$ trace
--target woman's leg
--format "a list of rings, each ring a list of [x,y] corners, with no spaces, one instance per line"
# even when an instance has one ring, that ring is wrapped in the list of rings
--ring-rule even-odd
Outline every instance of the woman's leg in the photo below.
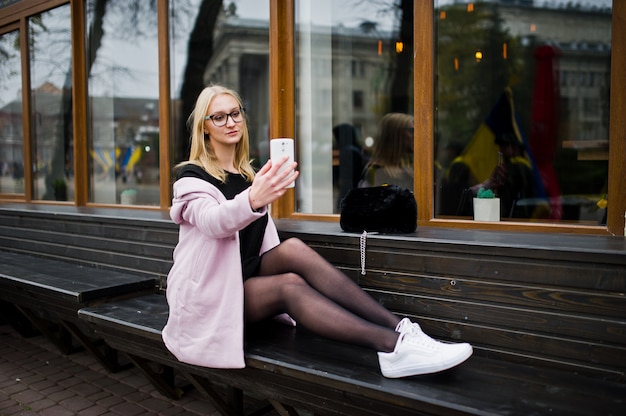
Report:
[[[311,248],[299,239],[292,238],[283,242],[278,246],[264,254],[259,271],[259,275],[275,275],[287,273],[294,273],[300,276],[314,289],[330,300],[364,319],[373,323],[393,329],[398,323],[400,319],[381,305],[365,292],[355,283],[343,273],[327,261]]]
[[[300,240],[290,239],[265,254],[261,260],[260,276],[250,278],[244,282],[245,316],[247,322],[255,322],[284,312],[288,313],[304,327],[320,335],[341,341],[368,346],[377,351],[382,374],[387,377],[401,377],[431,373],[444,370],[459,364],[471,356],[473,349],[468,343],[451,344],[435,341],[422,332],[419,325],[405,321],[400,334],[394,330],[399,319],[371,298],[346,276],[318,255]]]
[[[372,323],[354,314],[331,300],[312,287],[301,277],[294,273],[285,273],[276,275],[253,277],[246,280],[244,284],[245,312],[246,322],[252,323],[286,312],[296,320],[298,324],[319,335],[336,340],[366,346],[378,351],[388,352],[393,351],[399,335],[394,329]]]

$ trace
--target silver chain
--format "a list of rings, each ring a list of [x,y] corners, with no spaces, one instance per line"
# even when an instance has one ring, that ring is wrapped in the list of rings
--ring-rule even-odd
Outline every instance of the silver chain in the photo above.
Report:
[[[361,275],[365,275],[366,273],[365,264],[366,266],[366,249],[367,231],[364,230],[360,237],[360,249],[361,271]]]

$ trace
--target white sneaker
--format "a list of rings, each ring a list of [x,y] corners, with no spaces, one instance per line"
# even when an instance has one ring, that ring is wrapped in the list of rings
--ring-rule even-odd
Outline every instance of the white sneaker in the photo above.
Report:
[[[451,368],[467,360],[472,354],[473,350],[470,344],[466,343],[449,344],[437,341],[431,338],[423,332],[417,323],[413,323],[405,317],[400,323],[396,329],[400,334],[394,351],[389,353],[378,352],[379,361],[382,373],[385,377],[395,378],[434,373]]]

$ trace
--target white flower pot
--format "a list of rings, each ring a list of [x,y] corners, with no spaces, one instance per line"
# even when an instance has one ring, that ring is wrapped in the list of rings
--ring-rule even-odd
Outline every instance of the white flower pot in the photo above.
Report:
[[[500,221],[500,198],[473,198],[474,220],[479,221],[486,221],[495,222]]]
[[[120,197],[120,201],[121,205],[133,205],[136,203],[137,195],[137,191],[133,189],[129,189],[122,191]]]

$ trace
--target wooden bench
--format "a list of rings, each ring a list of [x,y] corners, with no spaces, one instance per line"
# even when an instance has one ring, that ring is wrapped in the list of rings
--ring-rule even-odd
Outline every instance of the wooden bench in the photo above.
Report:
[[[456,368],[439,374],[401,379],[386,379],[380,373],[376,353],[367,349],[320,338],[300,328],[293,328],[272,322],[250,328],[246,337],[246,368],[242,370],[219,370],[181,364],[167,351],[161,338],[161,330],[168,316],[168,307],[164,296],[157,294],[81,309],[78,315],[92,326],[112,346],[128,354],[131,359],[164,394],[177,398],[183,390],[174,384],[173,371],[181,374],[208,397],[224,415],[241,414],[243,394],[267,398],[280,414],[295,414],[298,408],[322,414],[388,415],[443,414],[481,414],[518,415],[542,414],[585,415],[594,414],[617,415],[626,410],[626,384],[592,379],[573,373],[508,362],[478,355]],[[223,384],[232,388],[220,396],[219,389]],[[149,362],[161,364],[156,372]]]
[[[458,368],[438,375],[394,381],[381,378],[375,353],[311,336],[301,329],[272,326],[248,337],[246,370],[214,370],[181,364],[167,352],[159,336],[168,310],[161,294],[81,308],[80,320],[117,349],[127,352],[166,395],[180,397],[180,380],[190,382],[208,395],[225,414],[240,413],[242,396],[264,396],[285,414],[293,414],[293,408],[309,409],[317,413],[382,414],[625,414],[626,360],[626,239],[616,237],[419,228],[416,233],[402,236],[370,235],[367,241],[365,276],[360,273],[359,235],[341,232],[337,223],[279,220],[277,224],[281,238],[300,237],[392,311],[416,319],[435,339],[470,341],[475,348],[474,357]],[[38,253],[79,263],[82,256],[99,268],[134,273],[144,271],[164,284],[178,230],[166,217],[104,210],[47,212],[37,207],[0,208],[0,250]]]
[[[81,308],[127,297],[157,292],[157,281],[154,277],[136,275],[91,267],[11,252],[0,251],[0,299],[10,305],[2,308],[11,315],[5,318],[10,323],[17,323],[16,328],[24,333],[25,322],[21,316],[47,337],[64,353],[70,353],[75,349],[74,340],[93,353],[98,360],[109,370],[118,371],[119,365],[115,352],[85,331],[77,315],[77,311]]]
[[[115,353],[85,331],[77,316],[78,309],[108,301],[157,291],[171,265],[172,248],[177,236],[177,228],[161,213],[122,212],[105,209],[85,210],[62,206],[51,209],[36,205],[11,204],[0,208],[0,310],[23,335],[33,334],[32,327],[47,336],[64,354],[74,351],[77,344],[91,350],[104,366],[113,371],[119,369]]]

